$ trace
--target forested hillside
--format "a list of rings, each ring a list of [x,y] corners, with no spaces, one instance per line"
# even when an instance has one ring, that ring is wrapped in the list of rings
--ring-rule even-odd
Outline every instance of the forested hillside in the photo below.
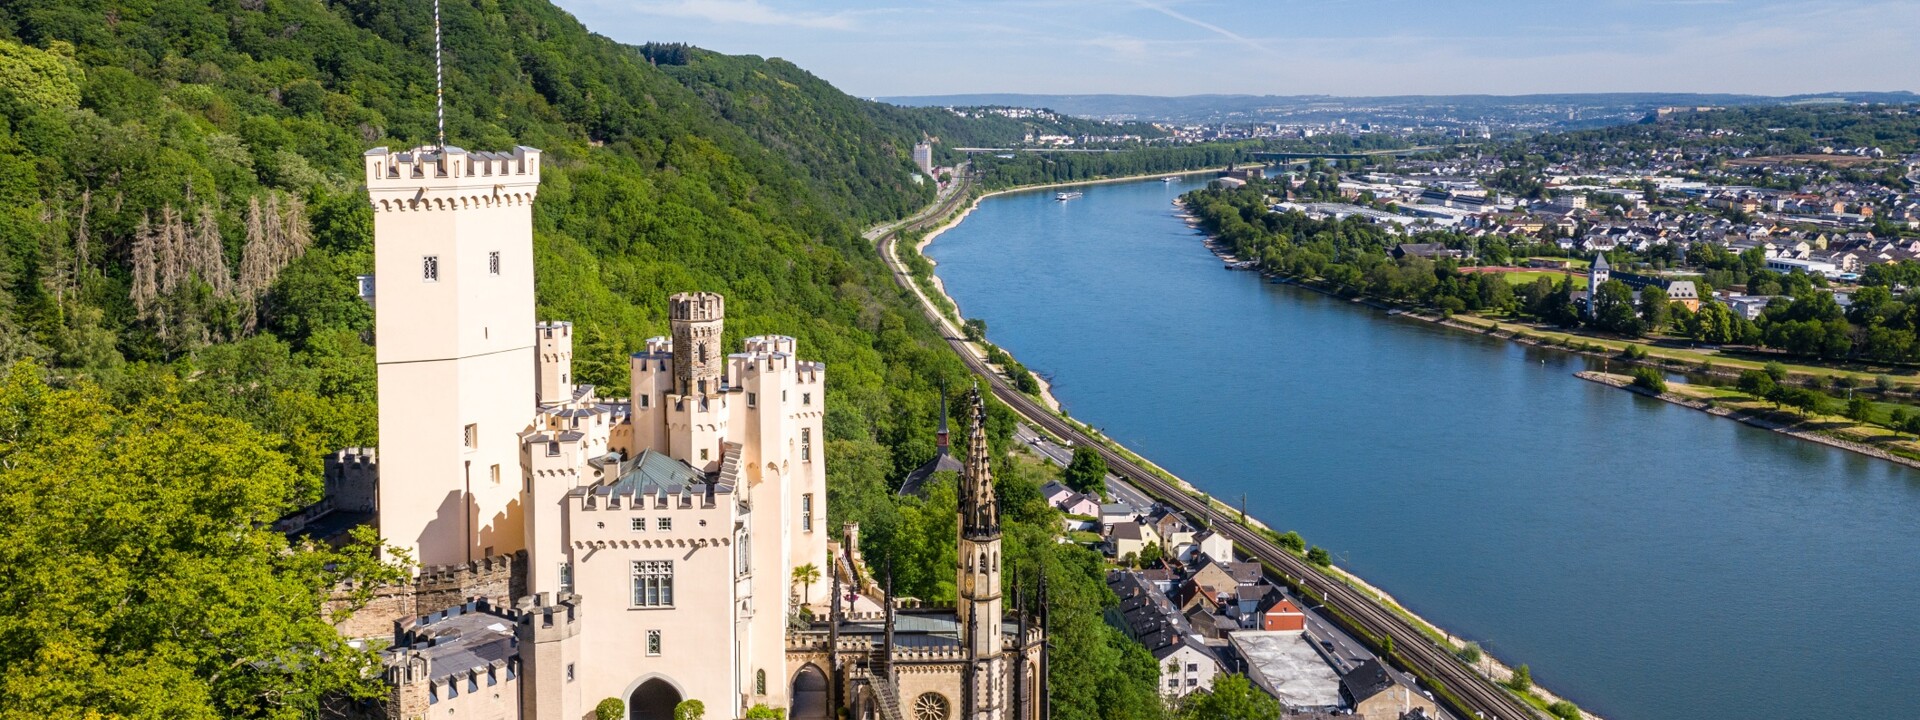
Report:
[[[353,274],[371,271],[371,217],[357,175],[359,153],[371,146],[410,147],[431,141],[434,114],[430,3],[418,0],[0,0],[0,284],[0,359],[13,364],[0,401],[0,667],[0,716],[304,717],[329,692],[368,692],[357,652],[339,643],[316,613],[318,592],[339,576],[377,577],[353,556],[287,546],[260,525],[316,496],[321,456],[332,449],[376,443],[370,310],[354,294]],[[959,388],[965,371],[895,288],[860,230],[868,221],[897,216],[932,197],[910,178],[909,146],[922,133],[957,135],[976,127],[941,111],[891,109],[851,99],[785,63],[694,53],[701,61],[661,68],[640,51],[594,35],[543,0],[451,0],[445,4],[448,142],[475,150],[530,145],[548,152],[535,217],[539,316],[577,322],[576,375],[616,395],[625,391],[625,354],[664,330],[667,294],[696,288],[728,295],[728,345],[754,333],[787,333],[829,367],[828,450],[832,521],[861,521],[870,557],[896,557],[903,592],[937,600],[951,598],[953,497],[895,501],[888,488],[932,452],[939,379]],[[1046,467],[1005,467],[1011,579],[1031,585],[1041,567],[1054,579],[1056,620],[1056,713],[1063,719],[1158,715],[1150,656],[1101,622],[1098,557],[1051,541],[1057,520],[1031,496]],[[1004,444],[1012,421],[996,406],[994,442]],[[317,652],[340,663],[301,660]]]

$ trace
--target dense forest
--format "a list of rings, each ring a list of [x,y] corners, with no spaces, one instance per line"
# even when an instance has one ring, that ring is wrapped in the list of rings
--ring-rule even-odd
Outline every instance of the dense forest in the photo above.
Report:
[[[364,652],[345,646],[318,616],[318,596],[337,579],[386,577],[361,545],[341,551],[295,545],[261,528],[278,515],[315,498],[324,453],[377,441],[370,310],[356,297],[353,275],[371,271],[371,215],[356,170],[365,148],[430,143],[434,119],[430,3],[407,0],[0,0],[0,329],[0,359],[12,364],[0,394],[0,667],[0,716],[308,717],[321,697],[371,693]],[[535,223],[539,316],[577,322],[576,375],[613,395],[626,391],[626,353],[664,331],[667,294],[694,289],[727,294],[729,346],[752,334],[783,332],[831,368],[827,422],[831,522],[861,521],[868,556],[896,558],[901,592],[934,600],[951,599],[952,490],[921,500],[892,498],[891,486],[932,453],[939,381],[961,387],[965,370],[896,288],[860,229],[930,200],[933,189],[913,181],[908,149],[923,134],[991,141],[1009,127],[857,101],[781,61],[635,48],[594,35],[544,0],[451,1],[445,4],[448,141],[471,149],[542,148],[547,154]],[[1071,719],[1157,717],[1151,657],[1100,619],[1110,601],[1094,552],[1052,541],[1057,522],[1033,489],[1052,468],[1005,462],[1010,583],[1052,579],[1054,605],[1056,717]],[[992,442],[1005,447],[1013,419],[996,404]]]

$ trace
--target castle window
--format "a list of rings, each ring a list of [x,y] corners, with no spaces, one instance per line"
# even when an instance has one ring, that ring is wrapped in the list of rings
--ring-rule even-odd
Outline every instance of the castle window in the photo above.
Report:
[[[498,486],[501,482],[501,466],[497,463],[490,466],[490,477],[493,484]]]
[[[639,401],[639,406],[644,409],[650,407],[650,395],[641,395],[638,397]]]
[[[912,708],[914,720],[947,720],[950,710],[950,705],[946,698],[936,693],[929,692],[921,695],[915,700]]]
[[[435,282],[439,279],[438,266],[438,256],[429,255],[423,257],[422,265],[423,275],[423,281],[428,282]]]
[[[738,562],[738,573],[743,575],[751,571],[751,557],[750,536],[742,533],[738,538],[736,542],[739,557]]]
[[[488,264],[489,274],[496,276],[501,275],[501,264],[500,253],[496,251],[489,252]]]
[[[634,561],[632,575],[633,592],[632,605],[636,607],[670,607],[673,603],[673,561]]]
[[[700,459],[703,461],[708,461],[710,453],[709,449],[704,448],[700,450]]]
[[[662,632],[659,630],[649,630],[647,633],[646,647],[647,655],[652,656],[659,656],[662,652]]]
[[[813,497],[812,493],[802,494],[802,505],[801,522],[803,531],[810,532],[813,530]]]
[[[632,531],[643,532],[646,530],[646,518],[642,517],[635,517],[631,519],[631,527]]]
[[[560,443],[557,441],[548,441],[546,449],[546,455],[550,457],[559,456],[560,454]]]
[[[747,408],[753,408],[757,407],[757,398],[755,393],[749,392],[747,395]]]
[[[810,428],[802,428],[800,449],[801,459],[803,462],[810,461],[811,457],[811,439]]]
[[[803,406],[811,406],[811,393],[803,393]]]
[[[470,423],[465,426],[463,439],[464,445],[467,449],[477,449],[479,441],[478,438],[477,424]]]
[[[757,695],[766,695],[766,673],[764,669],[756,670],[754,685],[754,693]]]
[[[657,529],[660,531],[670,531],[672,528],[672,517],[659,517],[657,521]]]
[[[558,573],[559,587],[561,592],[569,593],[573,592],[574,587],[573,582],[573,576],[571,563],[567,562],[559,563]]]
[[[575,665],[572,663],[568,663],[565,668],[565,678],[567,682],[572,682],[575,678]]]

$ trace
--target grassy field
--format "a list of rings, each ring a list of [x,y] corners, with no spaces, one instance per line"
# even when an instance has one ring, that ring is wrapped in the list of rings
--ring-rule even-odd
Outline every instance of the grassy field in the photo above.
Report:
[[[1539,279],[1544,278],[1556,284],[1562,282],[1564,278],[1572,277],[1566,273],[1549,270],[1541,271],[1526,271],[1501,273],[1509,283],[1517,286],[1531,284]],[[1585,277],[1576,277],[1576,287],[1584,286]]]
[[[1691,365],[1711,364],[1719,370],[1737,371],[1763,368],[1768,361],[1733,357],[1710,351],[1652,345],[1652,338],[1632,342],[1563,331],[1553,328],[1462,314],[1452,318],[1457,322],[1483,328],[1496,326],[1501,330],[1540,339],[1557,345],[1569,342],[1602,348],[1608,352],[1622,352],[1627,344],[1636,344],[1646,349],[1653,359],[1677,361]],[[1803,364],[1779,360],[1789,373],[1789,382],[1798,382],[1809,375],[1829,380],[1836,377],[1849,377],[1862,387],[1871,386],[1878,375],[1888,375],[1899,385],[1911,389],[1920,382],[1912,369],[1846,369]]]
[[[1672,393],[1710,402],[1717,406],[1761,415],[1799,430],[1809,431],[1835,438],[1871,446],[1902,457],[1920,459],[1920,442],[1912,436],[1895,432],[1876,425],[1860,423],[1838,415],[1826,414],[1799,415],[1796,411],[1777,409],[1772,403],[1729,388],[1671,382],[1668,389]],[[1883,417],[1896,405],[1876,403],[1876,411]],[[1828,410],[1839,410],[1841,403],[1831,400]]]

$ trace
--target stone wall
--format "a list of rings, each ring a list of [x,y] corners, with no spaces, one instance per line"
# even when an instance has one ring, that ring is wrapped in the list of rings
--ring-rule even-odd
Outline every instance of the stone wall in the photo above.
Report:
[[[335,620],[336,616],[351,605],[356,588],[349,586],[336,587],[323,608],[323,613],[343,636],[354,638],[384,637],[393,634],[395,621],[404,621],[483,597],[498,607],[511,607],[514,600],[527,594],[527,554],[523,551],[510,555],[491,557],[463,564],[427,568],[410,584],[380,586],[373,589],[365,605],[349,616]]]

